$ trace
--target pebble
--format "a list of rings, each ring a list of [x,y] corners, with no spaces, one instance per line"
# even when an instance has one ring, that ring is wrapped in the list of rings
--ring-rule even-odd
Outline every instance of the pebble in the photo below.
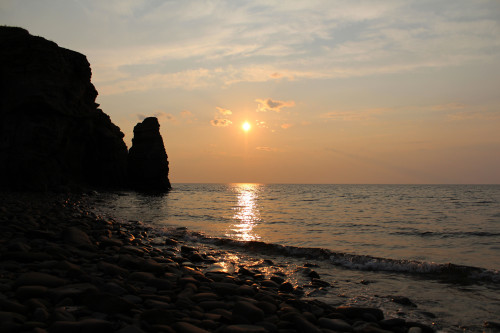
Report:
[[[0,193],[1,211],[0,240],[0,332],[15,332],[56,333],[62,332],[89,333],[111,332],[130,333],[165,332],[170,333],[203,333],[207,332],[230,333],[365,332],[383,333],[389,331],[399,333],[403,327],[411,333],[431,333],[432,328],[421,324],[408,322],[401,318],[385,320],[381,310],[374,308],[342,306],[336,307],[314,300],[300,300],[300,287],[295,288],[282,273],[268,273],[276,264],[269,260],[260,260],[257,264],[246,267],[220,261],[217,251],[206,253],[195,247],[186,245],[180,238],[185,232],[184,228],[178,229],[178,234],[164,239],[139,221],[120,223],[87,213],[77,197],[62,199],[48,195],[34,199],[12,200],[13,194]],[[312,280],[308,288],[325,293],[331,286],[314,271],[315,264],[306,264],[300,269]],[[397,301],[409,304],[402,296],[391,296]],[[169,249],[156,249],[165,246]]]

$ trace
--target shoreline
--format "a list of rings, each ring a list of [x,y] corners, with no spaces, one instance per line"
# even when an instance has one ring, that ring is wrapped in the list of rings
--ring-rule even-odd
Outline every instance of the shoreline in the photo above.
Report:
[[[0,273],[0,327],[3,332],[68,332],[176,332],[320,332],[339,331],[374,332],[433,332],[432,327],[398,318],[386,319],[381,309],[349,306],[332,306],[316,300],[304,300],[285,276],[275,275],[267,278],[250,267],[236,267],[232,270],[222,266],[218,270],[214,258],[173,238],[164,237],[159,241],[157,235],[147,233],[151,231],[141,223],[120,223],[111,219],[102,219],[86,209],[81,197],[65,198],[60,195],[51,196],[25,193],[0,193],[1,203],[0,240],[1,250]],[[311,282],[321,289],[322,281],[311,272]],[[201,269],[202,265],[210,266],[213,270]]]

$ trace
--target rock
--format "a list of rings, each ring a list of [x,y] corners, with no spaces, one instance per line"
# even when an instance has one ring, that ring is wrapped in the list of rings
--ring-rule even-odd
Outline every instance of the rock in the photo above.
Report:
[[[254,325],[247,325],[242,324],[238,325],[230,325],[225,327],[222,331],[224,333],[265,333],[269,331],[264,328],[265,327]]]
[[[173,327],[175,328],[176,332],[183,333],[208,333],[208,331],[186,322],[177,322]]]
[[[234,316],[242,317],[247,319],[251,322],[255,322],[262,321],[264,318],[264,312],[258,307],[250,303],[244,301],[240,301],[235,304],[232,314]]]
[[[390,296],[392,302],[406,306],[417,307],[417,305],[408,298],[403,296]]]
[[[132,309],[136,306],[134,304],[122,298],[112,294],[108,293],[90,293],[84,296],[83,303],[93,310],[105,313],[126,313]]]
[[[407,333],[422,333],[422,329],[419,327],[413,327],[415,326],[409,328]]]
[[[307,333],[322,333],[322,331],[317,327],[302,316],[296,316],[294,320],[294,323],[298,332]]]
[[[336,312],[338,312],[348,317],[355,318],[362,318],[363,314],[365,313],[369,313],[373,315],[378,320],[383,320],[384,318],[383,312],[379,309],[375,308],[355,307],[345,306],[341,306],[336,308]]]
[[[169,169],[168,157],[165,150],[163,140],[159,130],[160,126],[157,117],[148,117],[134,127],[134,136],[128,157],[128,179],[130,186],[134,189],[142,191],[168,191],[171,187],[168,177]]]
[[[332,330],[336,331],[347,332],[351,332],[353,331],[353,327],[343,320],[339,319],[321,318],[318,321],[318,325],[321,327]]]
[[[86,57],[79,53],[60,47],[55,43],[40,37],[32,36],[25,29],[2,26],[0,30],[0,71],[2,75],[0,90],[0,98],[2,105],[0,112],[0,187],[13,189],[34,190],[60,189],[65,187],[94,186],[109,187],[125,185],[126,176],[127,148],[123,140],[123,133],[95,103],[97,92],[91,81],[91,69]]]
[[[44,286],[22,286],[17,289],[16,294],[17,299],[21,300],[25,300],[31,298],[43,298],[46,294],[48,290],[48,288]]]
[[[50,333],[56,333],[79,332],[84,333],[88,332],[97,333],[107,333],[113,331],[113,327],[111,322],[99,319],[89,318],[91,319],[85,319],[77,322],[67,321],[57,321],[52,324],[49,329]]]
[[[169,310],[165,309],[150,309],[152,310],[147,310],[142,312],[140,316],[141,320],[142,320],[152,325],[171,325],[175,320],[175,316],[173,312]]]
[[[144,331],[138,327],[132,325],[128,325],[124,327],[117,331],[117,333],[145,333],[145,331]]]
[[[286,283],[282,283],[279,287],[279,291],[281,292],[290,293],[294,291],[294,289],[293,285],[289,282],[284,282]]]
[[[62,237],[65,242],[70,245],[80,248],[90,250],[94,250],[95,246],[92,242],[87,234],[80,229],[76,227],[69,227],[63,231]]]

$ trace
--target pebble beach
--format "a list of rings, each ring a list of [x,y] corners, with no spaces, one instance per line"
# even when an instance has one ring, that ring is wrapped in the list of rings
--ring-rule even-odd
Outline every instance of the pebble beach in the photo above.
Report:
[[[264,274],[255,268],[239,265],[233,270],[213,269],[214,255],[184,242],[181,237],[159,235],[138,221],[126,223],[98,216],[87,209],[84,197],[19,193],[0,193],[0,332],[114,332],[129,333],[152,332],[283,332],[434,332],[431,326],[398,318],[389,318],[378,308],[329,305],[318,300],[302,299],[301,294],[286,276]],[[323,288],[325,283],[312,267],[306,270],[313,288]]]

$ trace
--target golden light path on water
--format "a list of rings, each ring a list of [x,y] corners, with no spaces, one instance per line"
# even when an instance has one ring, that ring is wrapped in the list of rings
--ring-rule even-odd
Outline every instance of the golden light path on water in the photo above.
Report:
[[[245,241],[253,241],[261,239],[257,234],[254,229],[260,220],[260,213],[256,201],[258,197],[259,184],[241,183],[243,184],[230,184],[233,186],[233,190],[237,195],[237,205],[233,208],[234,212],[232,218],[235,222],[228,228],[230,228],[226,234],[229,237],[235,237],[240,240]]]

